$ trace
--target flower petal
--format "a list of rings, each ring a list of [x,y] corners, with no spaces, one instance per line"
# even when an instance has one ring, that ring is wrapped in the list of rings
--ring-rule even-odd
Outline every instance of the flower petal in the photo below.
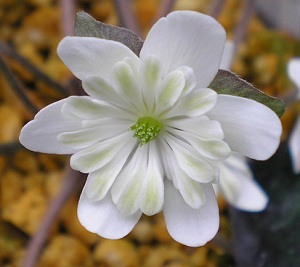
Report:
[[[180,137],[187,142],[191,144],[192,148],[193,146],[197,152],[203,156],[210,159],[215,160],[221,160],[227,158],[231,153],[231,151],[229,147],[226,143],[221,140],[214,139],[210,139],[206,140],[201,138],[194,134],[184,131],[176,129],[170,129],[169,133],[170,132],[175,135]]]
[[[266,194],[256,181],[253,178],[253,176],[245,159],[242,155],[234,154],[221,164],[220,169],[220,185],[221,191],[224,195],[225,198],[233,207],[243,210],[252,212],[264,210],[268,202],[268,198]]]
[[[139,211],[131,215],[125,215],[120,213],[114,203],[112,202],[110,194],[107,194],[105,198],[100,201],[95,201],[88,198],[85,191],[86,189],[84,188],[81,195],[78,205],[78,217],[81,224],[89,231],[97,234],[105,238],[114,239],[118,239],[123,237],[129,233],[133,228],[136,224],[141,216],[141,212]]]
[[[137,56],[127,47],[119,42],[91,37],[66,37],[58,44],[57,52],[64,63],[73,73],[77,77],[81,80],[92,75],[103,77],[109,76],[113,67],[117,62],[122,60],[126,57],[129,57],[133,59],[137,62],[139,61]]]
[[[253,100],[229,95],[218,95],[218,99],[215,107],[206,114],[211,119],[219,121],[224,133],[224,140],[230,146],[231,150],[238,152],[248,157],[258,160],[265,160],[275,153],[279,145],[282,128],[280,121],[276,114],[269,108]]]
[[[115,64],[113,73],[113,77],[116,85],[116,89],[120,97],[124,99],[129,101],[132,105],[137,107],[138,109],[138,113],[141,111],[145,111],[145,107],[142,96],[142,93],[137,82],[137,80],[138,80],[130,66],[130,65],[124,62],[119,62]]]
[[[151,55],[156,55],[162,62],[166,74],[180,66],[187,66],[193,68],[199,87],[207,87],[217,73],[220,63],[223,51],[225,40],[225,32],[222,26],[216,20],[209,16],[191,11],[176,11],[171,13],[165,18],[161,18],[151,29],[142,48],[140,55],[141,58]]]
[[[224,48],[224,49],[220,66],[219,68],[222,69],[229,70],[233,60],[235,48],[234,43],[231,41],[226,41]]]
[[[149,216],[151,216],[161,211],[163,206],[164,196],[164,186],[161,168],[159,160],[159,154],[157,150],[155,142],[149,142],[149,153],[147,170],[145,176],[140,178],[142,180],[142,184],[140,189],[139,196],[140,208],[143,213]]]
[[[142,181],[146,174],[146,165],[148,154],[148,146],[142,146],[137,148],[134,154],[128,163],[123,169],[116,179],[112,187],[111,192],[113,201],[117,206],[120,212],[126,214],[132,214],[136,212],[139,208],[139,201],[138,196],[140,189]]]
[[[198,182],[205,183],[212,182],[216,180],[216,172],[211,164],[210,164],[205,160],[195,153],[193,147],[184,142],[177,138],[172,136],[173,135],[168,134],[165,138],[167,142],[170,146],[177,159],[178,165],[181,169],[183,171],[192,179]]]
[[[112,103],[124,108],[127,107],[129,108],[131,106],[128,106],[127,102],[122,99],[116,91],[113,85],[108,81],[100,77],[96,76],[89,76],[82,81],[82,85],[87,94],[99,100],[104,101],[110,103]]]
[[[129,132],[125,132],[125,133],[107,140],[98,143],[78,152],[71,156],[70,162],[71,166],[74,170],[78,170],[84,173],[89,173],[97,170],[101,168],[113,159],[120,151],[133,148],[136,142]]]
[[[93,172],[88,175],[87,181],[85,186],[86,188],[86,193],[89,198],[95,200],[93,201],[98,201],[102,199],[106,195],[108,191],[111,187],[117,176],[119,174],[127,160],[131,151],[130,146],[129,149],[123,150],[122,153],[118,153],[110,162],[98,170]]]
[[[290,79],[294,82],[300,92],[300,59],[298,58],[292,58],[288,63],[288,75]]]
[[[208,88],[202,88],[204,89],[200,89],[194,90],[189,94],[182,99],[180,103],[163,116],[165,117],[163,118],[169,118],[179,116],[187,116],[191,117],[200,116],[204,114],[213,108],[217,100],[217,93],[214,91]]]
[[[182,93],[185,84],[184,75],[181,71],[175,70],[168,74],[163,80],[160,86],[157,91],[156,98],[156,107],[155,111],[156,115],[160,114],[162,111],[168,108],[173,106],[178,99]]]
[[[72,131],[76,131],[82,129],[81,121],[68,118],[64,117],[61,112],[62,107],[66,102],[66,98],[57,102],[51,104],[39,111],[36,115],[33,120],[26,124],[21,131],[20,136],[20,141],[23,146],[30,150],[38,152],[50,153],[59,154],[71,154],[76,152],[79,150],[68,147],[63,146],[60,142],[57,141],[57,136],[62,133]]]
[[[178,118],[170,119],[164,123],[168,126],[179,129],[196,135],[204,139],[222,139],[225,137],[224,136],[220,123],[216,121],[209,120],[207,116],[199,116],[195,117],[189,117],[181,119]]]
[[[298,116],[298,117],[295,124],[291,134],[288,141],[289,150],[291,154],[291,158],[293,165],[293,169],[296,174],[298,174],[300,171],[300,116]]]
[[[67,102],[63,105],[62,110],[63,115],[67,117],[88,120],[94,120],[109,117],[124,117],[124,111],[116,107],[104,102],[90,97],[80,96],[71,96],[67,98]]]
[[[206,200],[205,204],[198,209],[191,208],[183,199],[178,190],[176,190],[170,181],[165,181],[165,202],[163,212],[165,218],[167,229],[170,234],[176,241],[188,246],[195,247],[204,245],[214,237],[218,230],[219,226],[219,218],[218,207],[215,195],[211,185],[202,185],[203,192],[205,193]]]

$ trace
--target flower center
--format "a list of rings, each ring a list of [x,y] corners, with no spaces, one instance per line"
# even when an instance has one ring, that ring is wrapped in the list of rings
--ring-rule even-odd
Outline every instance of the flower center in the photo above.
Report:
[[[147,143],[156,138],[163,126],[159,121],[151,117],[142,117],[137,120],[137,122],[130,129],[135,131],[134,136],[139,140],[141,145],[143,145]]]

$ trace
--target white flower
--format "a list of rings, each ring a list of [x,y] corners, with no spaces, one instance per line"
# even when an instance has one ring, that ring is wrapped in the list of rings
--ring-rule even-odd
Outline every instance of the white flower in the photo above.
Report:
[[[89,174],[79,202],[78,211],[79,219],[85,228],[107,238],[115,239],[123,237],[131,231],[143,213],[150,215],[163,211],[168,231],[175,240],[190,246],[200,246],[211,240],[218,230],[219,220],[218,209],[212,183],[218,180],[218,164],[234,151],[255,159],[264,160],[273,154],[277,148],[281,131],[281,124],[275,113],[263,105],[252,100],[228,95],[218,95],[207,87],[217,73],[221,60],[225,38],[224,29],[213,18],[191,11],[176,11],[158,21],[151,29],[144,43],[139,58],[127,47],[117,42],[95,38],[65,37],[58,46],[58,54],[75,76],[82,80],[83,88],[89,96],[73,96],[49,105],[42,110],[23,128],[20,138],[22,144],[31,150],[49,153],[72,154],[71,165],[73,169]]]
[[[300,116],[297,117],[293,130],[288,141],[289,150],[290,150],[293,167],[295,173],[300,173]],[[288,67],[287,69],[289,78],[293,81],[296,86],[298,90],[298,99],[300,99],[300,58],[292,58],[288,63]]]

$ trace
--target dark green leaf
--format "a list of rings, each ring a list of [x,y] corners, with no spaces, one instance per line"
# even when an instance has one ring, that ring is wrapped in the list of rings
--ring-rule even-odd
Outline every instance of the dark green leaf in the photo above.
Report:
[[[127,29],[106,24],[98,21],[85,12],[81,11],[76,14],[75,21],[75,32],[76,36],[85,37],[97,37],[103,39],[111,40],[119,42],[125,45],[131,49],[135,54],[139,56],[140,51],[143,45],[143,40],[131,31]]]
[[[280,117],[284,114],[285,108],[284,102],[279,99],[269,96],[265,94],[261,91],[256,88],[251,84],[242,79],[235,74],[231,72],[224,70],[220,69],[215,78],[208,87],[214,90],[219,94],[224,94],[237,96],[246,98],[251,99],[263,104],[271,109]]]

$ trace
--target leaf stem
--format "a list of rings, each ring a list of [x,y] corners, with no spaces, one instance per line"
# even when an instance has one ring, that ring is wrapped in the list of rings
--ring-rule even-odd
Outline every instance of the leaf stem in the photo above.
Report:
[[[15,77],[9,68],[4,60],[0,54],[0,69],[9,83],[12,89],[15,93],[22,101],[32,114],[36,114],[38,111],[39,110],[30,99],[26,94],[24,89],[21,84]]]
[[[62,0],[60,1],[61,21],[61,29],[64,36],[73,36],[74,34],[74,27],[75,7],[75,0]]]
[[[26,69],[32,73],[33,73],[35,77],[51,87],[57,91],[65,95],[69,95],[69,93],[67,89],[52,79],[47,75],[42,72],[25,58],[16,52],[10,47],[4,43],[0,41],[0,52],[14,60],[20,64]]]
[[[165,1],[161,1],[158,10],[157,15],[155,17],[153,22],[155,23],[159,18],[164,17],[171,12],[174,6],[176,1],[174,0],[163,0]]]
[[[140,30],[135,16],[133,13],[129,0],[113,0],[118,15],[119,21],[119,22],[123,28],[124,27],[132,31],[138,35],[140,34]]]
[[[217,17],[220,13],[225,3],[225,1],[223,0],[215,0],[212,5],[208,13],[211,16],[215,18],[217,18]]]
[[[76,172],[69,167],[68,166],[66,173],[65,179],[61,189],[57,196],[52,202],[49,207],[41,224],[37,232],[33,237],[29,244],[27,252],[24,263],[23,263],[22,267],[31,267],[35,266],[38,260],[40,254],[44,245],[49,234],[50,229],[62,208],[71,195],[77,191],[81,187],[82,187],[85,180],[82,173]]]

